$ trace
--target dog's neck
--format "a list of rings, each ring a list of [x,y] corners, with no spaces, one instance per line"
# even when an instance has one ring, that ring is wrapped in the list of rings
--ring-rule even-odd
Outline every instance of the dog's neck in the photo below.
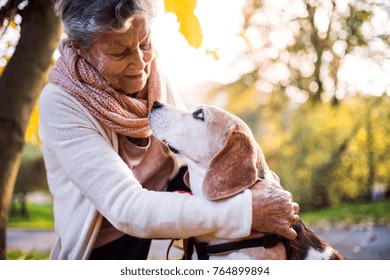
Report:
[[[194,196],[201,197],[205,199],[208,199],[204,196],[203,191],[203,187],[202,189],[204,179],[207,171],[207,169],[200,166],[196,164],[188,164],[189,180],[191,191]]]

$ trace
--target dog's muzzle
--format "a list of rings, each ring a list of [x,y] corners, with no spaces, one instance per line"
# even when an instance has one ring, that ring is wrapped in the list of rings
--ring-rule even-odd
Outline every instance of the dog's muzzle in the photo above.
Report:
[[[157,101],[155,101],[152,106],[152,109],[150,110],[153,110],[164,107],[164,106],[161,102]]]

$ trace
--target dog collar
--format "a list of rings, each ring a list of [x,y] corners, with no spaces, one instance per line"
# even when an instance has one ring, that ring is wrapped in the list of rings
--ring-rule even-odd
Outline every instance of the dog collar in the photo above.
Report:
[[[192,257],[193,250],[193,246],[195,247],[199,260],[208,260],[210,255],[214,255],[234,251],[246,248],[262,247],[267,248],[271,248],[277,245],[281,240],[286,248],[287,258],[290,254],[290,249],[287,240],[275,234],[268,234],[261,237],[257,238],[243,240],[213,245],[207,243],[197,242],[195,238],[191,238],[188,240],[188,244],[187,248],[190,252],[186,252],[186,256]]]

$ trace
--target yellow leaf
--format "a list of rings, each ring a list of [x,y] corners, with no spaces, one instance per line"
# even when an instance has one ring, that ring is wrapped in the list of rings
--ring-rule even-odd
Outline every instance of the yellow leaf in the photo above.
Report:
[[[197,2],[196,0],[165,0],[165,11],[168,13],[174,13],[177,17],[177,19],[180,24],[179,32],[180,31],[191,46],[198,48],[201,46],[203,40],[203,36],[198,18],[194,15],[194,9],[196,8]]]
[[[219,56],[217,50],[212,50],[206,49],[206,55],[211,55],[214,59],[218,61],[219,60]]]
[[[16,25],[17,26],[15,22],[12,20],[11,20],[9,24],[9,26],[13,28],[14,29],[16,29]]]
[[[241,32],[237,34],[239,35],[238,36],[242,38],[248,46],[251,46],[251,42],[248,38],[245,33]]]
[[[33,111],[30,117],[29,123],[26,132],[25,137],[25,141],[28,143],[36,144],[40,144],[40,142],[38,134],[39,112],[38,107],[38,102],[34,107]]]
[[[217,52],[217,50],[212,50],[206,49],[206,55],[210,55],[214,57],[213,58],[217,61],[219,61],[219,56]]]

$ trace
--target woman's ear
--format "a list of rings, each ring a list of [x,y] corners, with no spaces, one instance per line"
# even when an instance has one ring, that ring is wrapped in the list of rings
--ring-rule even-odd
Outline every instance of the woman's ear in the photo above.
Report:
[[[86,53],[81,47],[79,44],[73,41],[71,43],[71,47],[75,50],[78,55],[84,58],[86,58]]]
[[[203,185],[203,192],[206,198],[212,200],[216,200],[228,197],[236,194],[252,186],[258,180],[257,154],[247,134],[241,130],[233,129],[228,135],[224,146],[220,152],[213,158],[206,173]]]

